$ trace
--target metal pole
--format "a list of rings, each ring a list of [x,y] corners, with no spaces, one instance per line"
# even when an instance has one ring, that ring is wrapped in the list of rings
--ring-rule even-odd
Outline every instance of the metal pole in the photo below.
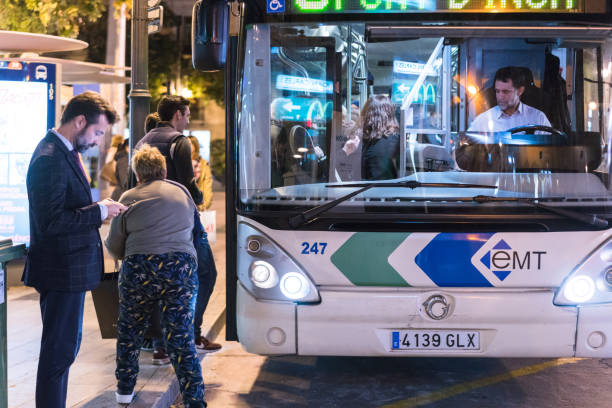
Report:
[[[6,286],[6,273],[5,262],[0,262],[0,291],[3,293],[0,293],[1,300],[0,305],[0,408],[8,408],[8,373],[7,369],[8,365],[7,342],[7,316],[6,293],[7,295]]]
[[[148,27],[147,4],[146,0],[133,0],[132,15],[131,38],[131,88],[129,96],[130,102],[130,115],[129,119],[130,135],[130,162],[134,146],[144,137],[144,121],[149,112],[149,107],[151,96],[148,87]]]
[[[0,242],[0,408],[8,408],[8,374],[7,370],[8,364],[7,357],[7,288],[6,284],[7,264],[10,260],[16,259],[25,256],[25,244],[13,245],[11,240],[4,240]]]
[[[352,27],[349,25],[348,30],[347,41],[347,79],[346,77],[347,93],[346,107],[347,113],[347,121],[349,121],[351,117],[351,110],[352,88],[352,54],[353,42]],[[362,108],[362,106],[359,107]]]

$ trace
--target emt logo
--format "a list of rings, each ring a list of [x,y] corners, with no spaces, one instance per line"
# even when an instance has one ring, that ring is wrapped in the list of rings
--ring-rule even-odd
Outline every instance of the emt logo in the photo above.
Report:
[[[527,270],[534,269],[541,270],[542,264],[542,256],[547,253],[544,251],[518,251],[514,250],[502,239],[481,257],[480,261],[487,269],[491,270],[500,281],[504,281],[512,271],[519,270]]]

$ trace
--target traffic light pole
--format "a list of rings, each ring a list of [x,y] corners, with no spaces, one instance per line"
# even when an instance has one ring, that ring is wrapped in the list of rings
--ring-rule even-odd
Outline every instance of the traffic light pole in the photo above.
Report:
[[[130,163],[134,146],[144,137],[144,121],[149,112],[150,101],[151,97],[148,86],[148,15],[147,11],[148,7],[147,0],[133,0],[131,30],[131,88],[129,96],[130,102],[129,122],[130,132]]]

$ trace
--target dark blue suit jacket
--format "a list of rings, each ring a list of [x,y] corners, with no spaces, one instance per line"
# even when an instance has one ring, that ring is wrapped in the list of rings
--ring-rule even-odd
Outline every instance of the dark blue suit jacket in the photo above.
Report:
[[[41,290],[80,291],[91,290],[99,284],[103,271],[103,258],[101,242],[98,230],[101,224],[101,214],[99,206],[92,202],[91,191],[87,181],[76,160],[60,139],[52,132],[48,132],[44,139],[38,145],[30,162],[26,179],[29,204],[30,232],[30,246],[27,257],[23,278],[25,284]]]

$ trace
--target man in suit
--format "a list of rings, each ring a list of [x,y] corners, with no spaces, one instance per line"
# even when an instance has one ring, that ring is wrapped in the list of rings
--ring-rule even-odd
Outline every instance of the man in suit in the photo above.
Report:
[[[69,369],[77,354],[80,346],[85,292],[98,286],[103,272],[103,253],[98,229],[105,218],[112,218],[127,208],[109,199],[93,204],[90,188],[78,154],[99,143],[108,129],[118,118],[114,110],[98,93],[86,92],[71,99],[66,106],[58,128],[50,130],[37,146],[30,161],[26,180],[29,203],[30,233],[30,244],[23,277],[24,284],[35,288],[39,292],[43,327],[36,388],[36,407],[65,408]]]

